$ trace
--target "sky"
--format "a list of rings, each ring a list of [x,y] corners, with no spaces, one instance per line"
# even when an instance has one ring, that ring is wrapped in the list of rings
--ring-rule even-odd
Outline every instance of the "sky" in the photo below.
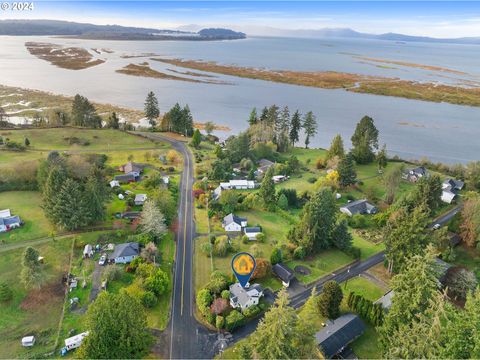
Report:
[[[204,27],[226,27],[252,35],[283,35],[286,30],[305,29],[309,30],[325,28],[351,28],[358,31],[377,34],[391,32],[413,35],[447,38],[462,37],[480,37],[480,2],[470,1],[463,2],[453,1],[427,1],[423,2],[405,1],[400,2],[392,1],[301,1],[172,1],[168,2],[156,1],[34,1],[34,10],[21,12],[7,11],[0,11],[0,19],[13,18],[52,19],[105,24],[187,30],[197,30]]]

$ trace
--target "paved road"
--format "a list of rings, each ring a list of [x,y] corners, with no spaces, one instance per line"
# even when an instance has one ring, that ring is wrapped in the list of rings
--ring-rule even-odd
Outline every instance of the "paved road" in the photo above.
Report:
[[[429,228],[434,228],[432,227],[436,224],[440,224],[442,226],[443,226],[449,222],[460,210],[461,212],[462,206],[460,205],[456,207],[443,214],[434,220],[429,226]]]

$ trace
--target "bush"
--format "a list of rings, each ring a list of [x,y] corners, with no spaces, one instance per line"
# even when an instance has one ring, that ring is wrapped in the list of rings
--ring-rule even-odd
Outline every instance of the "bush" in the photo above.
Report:
[[[361,249],[353,246],[349,248],[344,250],[345,253],[350,256],[357,260],[360,259],[361,255]]]
[[[325,167],[325,161],[321,158],[319,158],[316,162],[316,168],[320,170],[320,169],[324,169]]]
[[[247,244],[249,243],[249,239],[247,235],[243,235],[242,238],[242,242],[243,244]]]
[[[307,180],[308,182],[312,184],[316,182],[317,180],[317,178],[315,177],[309,177]]]
[[[206,254],[207,257],[210,257],[211,255],[212,247],[213,249],[212,244],[211,244],[207,242],[201,244],[201,249],[204,254]]]
[[[225,323],[225,318],[222,316],[217,316],[216,319],[216,328],[218,329],[222,329],[224,327]]]
[[[256,240],[260,243],[264,243],[266,239],[266,237],[264,233],[260,233],[256,235]]]
[[[230,291],[228,290],[224,290],[221,292],[221,296],[224,300],[225,299],[229,300],[230,296]]]
[[[358,229],[365,228],[367,223],[366,220],[365,216],[360,214],[356,214],[349,218],[349,225],[353,228]]]
[[[109,282],[116,280],[117,280],[121,277],[122,271],[120,267],[116,265],[108,265],[104,271],[103,276],[104,279]]]
[[[274,248],[272,251],[270,258],[270,261],[272,265],[274,265],[278,263],[281,263],[283,259],[282,258],[282,254],[281,249],[277,248]]]
[[[230,245],[227,236],[220,236],[215,240],[215,244],[213,250],[214,255],[221,257],[223,257],[227,255],[230,250]]]
[[[142,302],[145,307],[150,308],[154,307],[157,303],[158,300],[154,293],[150,291],[145,291],[142,298]]]
[[[254,305],[244,310],[243,314],[248,318],[253,318],[260,314],[261,310],[258,306]]]
[[[211,311],[209,311],[210,306],[213,301],[213,297],[209,289],[204,288],[200,290],[197,294],[196,298],[196,302],[199,309],[202,313],[203,314],[204,314]]]
[[[293,257],[297,259],[304,259],[306,255],[306,251],[304,247],[303,246],[299,246],[294,250]]]
[[[3,283],[0,283],[0,302],[6,302],[12,299],[13,295],[13,293],[10,287],[5,282],[1,282]]]
[[[225,327],[228,331],[232,331],[236,328],[243,325],[245,320],[245,316],[238,311],[237,310],[233,310],[225,319]]]
[[[355,197],[353,195],[349,194],[347,194],[346,197],[346,199],[350,201],[354,201],[355,199]]]

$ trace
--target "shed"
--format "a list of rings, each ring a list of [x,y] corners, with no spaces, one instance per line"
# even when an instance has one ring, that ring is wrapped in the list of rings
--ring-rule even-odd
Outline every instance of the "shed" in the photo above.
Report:
[[[21,341],[23,347],[32,347],[35,343],[36,340],[34,336],[25,336],[27,337],[23,337]]]
[[[272,269],[273,274],[279,278],[281,280],[284,287],[289,287],[290,283],[294,278],[294,274],[292,270],[289,267],[282,263],[278,263],[273,266]]]
[[[118,180],[111,180],[113,181],[109,181],[111,182],[109,183],[111,188],[118,187],[120,186],[120,184]]]
[[[262,233],[262,231],[261,227],[246,227],[244,230],[245,235],[247,236],[249,240],[257,240],[257,235]]]
[[[88,331],[76,335],[72,337],[65,339],[65,346],[67,350],[71,350],[80,347],[81,344],[83,340],[87,335],[88,337],[89,332]]]
[[[91,244],[86,244],[84,248],[83,254],[84,258],[88,258],[93,256],[94,252],[93,253],[93,248]]]
[[[349,313],[342,316],[332,321],[328,322],[325,328],[315,334],[316,341],[326,359],[330,359],[343,350],[349,344],[364,333],[365,329],[365,325],[357,315]]]
[[[140,205],[138,206],[144,205],[145,202],[147,198],[147,195],[145,194],[137,194],[135,197],[134,201],[135,205]]]

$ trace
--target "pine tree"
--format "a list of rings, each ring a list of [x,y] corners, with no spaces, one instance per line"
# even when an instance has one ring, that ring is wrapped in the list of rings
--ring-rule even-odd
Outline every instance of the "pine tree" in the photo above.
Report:
[[[262,112],[259,119],[261,122],[266,121],[268,116],[268,108],[265,106],[262,110]]]
[[[310,143],[310,139],[316,135],[317,131],[317,124],[315,116],[314,117],[313,112],[309,111],[305,116],[303,122],[303,127],[305,134],[305,148],[307,148]]]
[[[88,216],[89,220],[88,223],[92,223],[99,222],[105,219],[106,213],[105,204],[108,199],[108,195],[107,190],[105,186],[105,180],[100,171],[96,170],[88,177],[85,187],[86,200],[85,202],[88,208]]]
[[[88,224],[89,217],[88,210],[89,210],[88,203],[89,200],[85,196],[84,190],[78,182],[69,178],[63,184],[56,200],[54,208],[56,218],[55,219],[55,223],[61,227],[72,231]]]
[[[291,119],[290,128],[289,138],[292,145],[292,146],[296,145],[294,144],[299,141],[299,134],[301,126],[301,117],[299,112],[297,109],[293,115]]]
[[[187,103],[182,110],[182,114],[183,122],[182,120],[183,128],[181,133],[185,135],[186,136],[192,136],[194,130],[193,127],[193,117],[190,110],[190,109]]]
[[[151,90],[147,95],[147,97],[145,101],[144,109],[145,117],[147,118],[150,125],[153,129],[156,125],[156,119],[159,117],[160,113],[158,103],[158,101],[155,95]]]
[[[343,294],[340,285],[335,281],[327,281],[324,285],[321,293],[318,298],[318,308],[321,315],[333,320],[339,316],[340,312],[340,305],[343,298]]]
[[[253,126],[253,125],[257,124],[258,120],[257,112],[256,108],[253,108],[250,114],[248,121],[249,126]]]
[[[73,125],[78,126],[94,128],[102,128],[102,121],[101,117],[97,113],[95,107],[90,103],[88,99],[84,97],[77,94],[74,98],[72,105],[71,116]]]
[[[201,135],[199,130],[197,129],[196,129],[193,134],[192,140],[191,143],[194,148],[198,149],[200,145],[201,141]]]
[[[289,137],[290,123],[290,112],[288,106],[285,106],[281,112],[280,111],[279,119],[276,130],[276,135],[277,149],[279,152],[283,152],[287,151],[290,143]]]
[[[326,160],[332,159],[336,156],[341,159],[345,156],[345,152],[343,142],[343,140],[340,134],[337,134],[333,139],[331,143],[330,147],[327,153]]]
[[[31,247],[27,247],[24,252],[22,258],[22,268],[20,276],[20,279],[26,289],[33,288],[39,289],[43,283],[44,277],[43,271],[40,263],[38,259],[39,258],[39,254],[37,250]]]
[[[353,239],[348,229],[348,224],[346,220],[343,220],[338,223],[333,231],[332,237],[334,246],[343,251],[347,250],[352,248],[352,243]]]
[[[371,162],[375,157],[373,150],[378,148],[378,137],[379,133],[377,128],[375,126],[372,117],[364,116],[357,125],[354,133],[351,139],[353,147],[352,152],[355,159],[358,163],[363,164]]]
[[[157,239],[161,237],[166,233],[166,229],[164,217],[162,213],[155,204],[154,201],[149,199],[144,204],[140,222],[143,232],[152,236]]]
[[[43,197],[43,203],[42,207],[44,211],[46,216],[52,223],[56,223],[58,216],[57,211],[55,207],[61,189],[63,185],[67,178],[67,174],[65,168],[61,165],[52,161],[53,165],[54,164],[49,173],[46,181],[44,186]]]
[[[354,168],[353,157],[349,152],[345,157],[341,159],[337,169],[339,176],[339,183],[342,187],[346,187],[355,184],[356,180],[356,173]]]
[[[273,167],[270,167],[265,174],[263,179],[259,190],[259,194],[263,201],[266,207],[270,208],[275,205],[276,199],[275,189],[275,185],[273,179],[272,180],[273,174]]]

